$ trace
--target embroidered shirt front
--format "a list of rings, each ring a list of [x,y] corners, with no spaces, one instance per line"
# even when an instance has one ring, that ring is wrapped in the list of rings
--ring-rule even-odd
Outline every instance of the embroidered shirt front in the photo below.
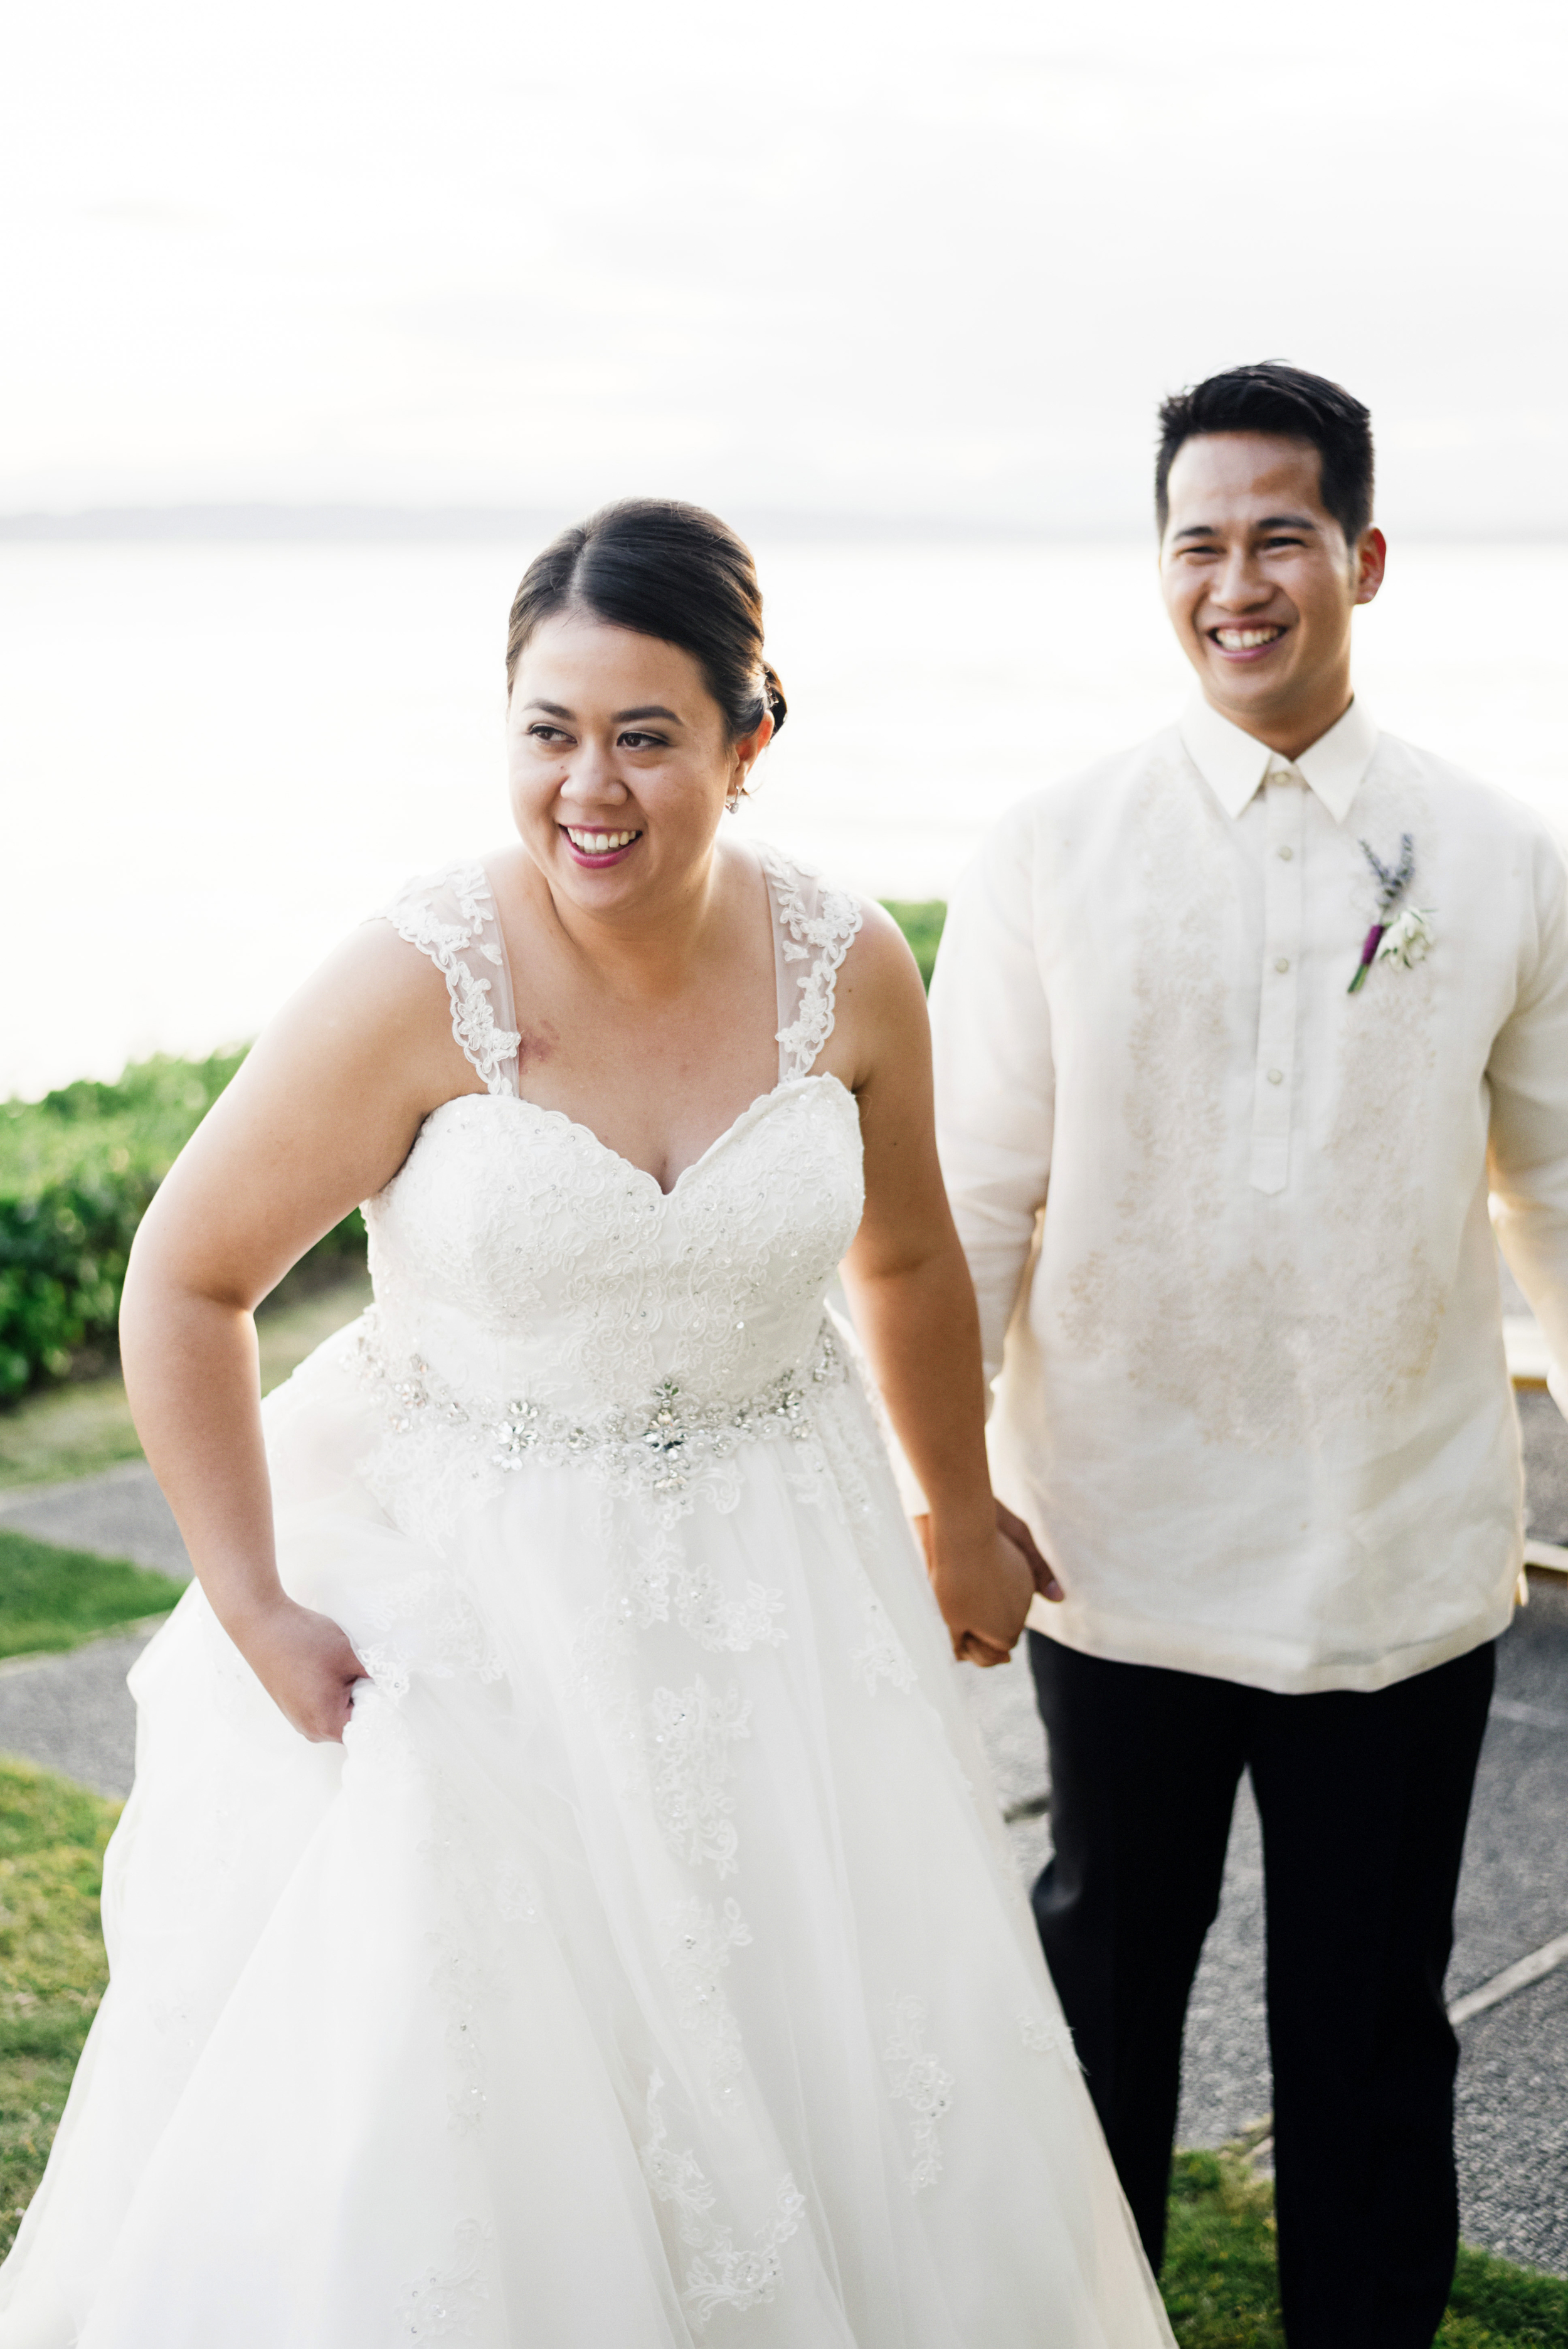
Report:
[[[992,1442],[999,1490],[1032,1521],[1069,1594],[1041,1627],[1088,1652],[1219,1675],[1281,1691],[1377,1687],[1463,1652],[1505,1626],[1522,1552],[1520,1474],[1488,1208],[1559,1362],[1568,1363],[1568,919],[1562,854],[1527,809],[1376,729],[1359,704],[1292,762],[1200,705],[1152,741],[1024,802],[1006,819],[954,897],[933,991],[942,1164],[981,1303],[988,1375],[1000,1377]],[[1436,916],[1426,957],[1383,959],[1348,993],[1379,899],[1367,847],[1392,866],[1413,841],[1411,899]]]

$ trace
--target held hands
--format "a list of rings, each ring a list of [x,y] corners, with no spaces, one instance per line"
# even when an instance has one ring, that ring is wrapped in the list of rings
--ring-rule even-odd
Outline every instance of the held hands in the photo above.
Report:
[[[224,1626],[291,1726],[310,1742],[340,1742],[352,1713],[352,1685],[366,1677],[364,1667],[342,1630],[329,1619],[279,1594],[263,1609],[227,1621]]]
[[[994,1527],[982,1526],[956,1538],[945,1529],[939,1537],[929,1516],[913,1521],[924,1550],[933,1588],[951,1637],[955,1657],[986,1668],[1006,1662],[1021,1633],[1035,1592],[1057,1602],[1065,1594],[1022,1520],[997,1502]]]

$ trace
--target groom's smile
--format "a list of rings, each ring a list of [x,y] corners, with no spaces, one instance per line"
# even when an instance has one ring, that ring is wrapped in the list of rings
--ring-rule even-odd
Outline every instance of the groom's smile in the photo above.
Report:
[[[1218,626],[1208,631],[1212,639],[1225,655],[1233,657],[1249,657],[1278,642],[1284,634],[1284,627],[1278,623],[1263,627]]]

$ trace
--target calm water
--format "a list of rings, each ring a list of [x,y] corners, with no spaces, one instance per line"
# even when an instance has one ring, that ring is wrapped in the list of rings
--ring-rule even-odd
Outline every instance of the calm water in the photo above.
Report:
[[[9,544],[0,546],[0,763],[9,916],[0,940],[0,1093],[33,1092],[155,1049],[196,1050],[250,1034],[335,939],[409,872],[505,838],[500,671],[506,608],[530,545]],[[770,646],[792,706],[744,823],[877,895],[944,895],[985,827],[1019,795],[1152,730],[1180,708],[1189,675],[1166,630],[1149,552],[1140,547],[791,543],[757,549],[769,601]],[[1561,649],[1568,634],[1568,546],[1398,548],[1382,601],[1360,619],[1360,688],[1385,724],[1484,772],[1568,829],[1568,750]]]

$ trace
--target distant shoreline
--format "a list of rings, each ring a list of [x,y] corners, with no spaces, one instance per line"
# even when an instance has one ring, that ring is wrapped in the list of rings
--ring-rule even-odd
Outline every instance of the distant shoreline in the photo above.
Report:
[[[36,511],[0,515],[0,541],[66,542],[96,540],[425,542],[480,543],[546,537],[581,517],[579,509],[363,506],[349,504],[294,505],[261,503],[97,508],[67,512]],[[1004,543],[1140,542],[1151,535],[1147,526],[1109,527],[1103,532],[1062,531],[977,518],[774,512],[726,508],[738,529],[758,539],[995,542]]]
[[[500,543],[543,539],[578,517],[577,509],[383,506],[346,503],[297,504],[256,502],[90,507],[69,512],[38,510],[0,514],[0,543]],[[1031,519],[1012,523],[987,516],[911,515],[735,509],[726,509],[744,534],[758,541],[990,543],[1023,546],[1148,543],[1150,524],[1116,515],[1091,530],[1081,523],[1054,527]],[[1532,530],[1500,524],[1490,529],[1399,530],[1400,539],[1409,543],[1554,545],[1568,543],[1568,529],[1559,524]]]

